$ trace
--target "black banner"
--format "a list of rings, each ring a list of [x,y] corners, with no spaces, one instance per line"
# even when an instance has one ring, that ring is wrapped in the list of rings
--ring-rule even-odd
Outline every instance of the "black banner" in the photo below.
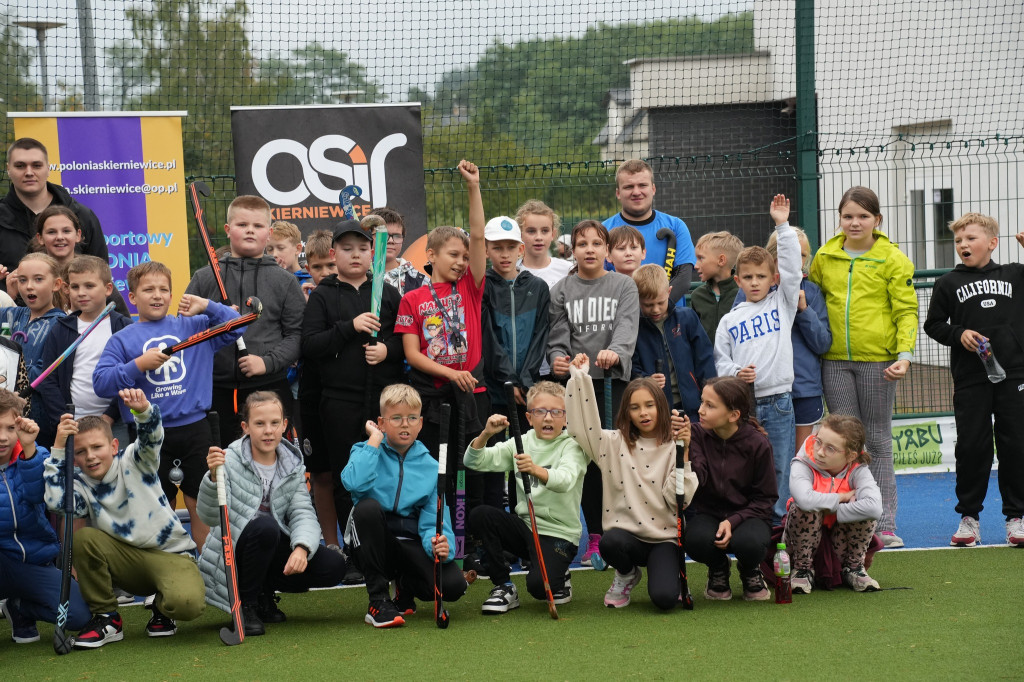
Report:
[[[330,229],[343,217],[338,194],[345,185],[358,185],[363,194],[352,202],[359,218],[374,208],[387,205],[404,215],[407,246],[426,233],[426,201],[423,177],[423,151],[419,104],[345,105],[278,107],[233,107],[231,116],[237,190],[239,194],[256,194],[266,199],[271,206],[273,219],[296,223],[304,236],[318,229]]]

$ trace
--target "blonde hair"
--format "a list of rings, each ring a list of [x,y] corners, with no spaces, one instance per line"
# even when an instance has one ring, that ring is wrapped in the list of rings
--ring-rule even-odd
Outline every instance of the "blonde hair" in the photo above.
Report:
[[[226,222],[230,224],[236,210],[244,210],[261,211],[266,213],[266,218],[268,225],[272,220],[271,210],[269,205],[263,198],[253,195],[240,195],[231,202],[227,210]]]
[[[60,282],[62,286],[58,287],[53,293],[51,302],[51,306],[65,310],[69,307],[69,302],[64,293],[64,289],[63,270],[56,260],[48,254],[41,252],[34,252],[28,253],[19,261],[19,269],[24,262],[33,261],[41,261],[48,267],[55,281]]]
[[[527,215],[538,215],[550,218],[552,222],[553,232],[556,237],[560,234],[561,221],[559,216],[541,200],[533,199],[529,199],[516,210],[515,218],[521,229]]]
[[[380,411],[382,413],[389,407],[394,407],[404,404],[416,410],[422,409],[422,401],[419,393],[411,386],[407,384],[393,384],[386,387],[382,390],[379,403]]]
[[[988,237],[998,237],[998,223],[994,218],[977,212],[968,212],[957,219],[949,223],[949,230],[954,233],[964,229],[971,224],[976,224],[983,229]]]
[[[756,246],[750,246],[741,251],[736,261],[735,269],[738,276],[741,265],[753,265],[757,266],[767,264],[772,275],[776,274],[776,268],[775,259],[764,247]]]
[[[630,159],[621,164],[616,171],[615,178],[617,187],[621,176],[625,174],[631,175],[646,171],[651,174],[653,184],[653,169],[649,164],[641,159]]]
[[[285,239],[289,241],[293,246],[299,244],[302,240],[300,231],[297,225],[284,221],[275,221],[271,226],[271,238],[278,240]]]
[[[695,245],[695,249],[704,249],[713,253],[722,253],[726,255],[727,259],[727,264],[731,269],[735,268],[736,263],[738,256],[744,247],[743,242],[737,237],[727,231],[721,231],[704,234],[700,237]]]
[[[77,255],[67,265],[65,271],[68,277],[72,274],[77,274],[92,273],[96,274],[104,285],[112,283],[112,275],[111,270],[107,262],[101,258],[90,255]]]
[[[149,275],[160,275],[165,276],[168,280],[168,284],[172,286],[172,276],[170,268],[161,262],[155,261],[151,261],[137,265],[130,269],[127,276],[128,288],[131,293],[135,293],[138,285],[142,278]]]
[[[305,252],[307,261],[314,258],[326,258],[330,257],[330,251],[333,246],[333,236],[331,232],[327,230],[318,230],[309,235],[305,244]]]
[[[14,411],[16,417],[22,416],[27,401],[16,394],[6,389],[0,389],[0,416]]]
[[[431,230],[428,236],[426,248],[436,252],[440,250],[450,239],[455,238],[459,239],[464,246],[468,249],[470,240],[465,231],[458,227],[444,225],[446,226],[438,226]]]
[[[773,258],[778,258],[778,248],[777,243],[778,239],[777,235],[777,231],[773,231],[766,244],[765,248]],[[798,227],[792,226],[793,231],[797,234],[798,240],[803,239],[809,241],[805,231]]]
[[[549,395],[562,399],[564,402],[565,394],[565,389],[561,384],[547,380],[538,382],[528,390],[526,398],[528,407],[537,396],[542,394]]]
[[[246,399],[243,409],[242,420],[248,422],[252,410],[258,406],[267,403],[275,403],[281,408],[282,416],[286,418],[284,405],[282,400],[276,392],[267,390],[253,392]]]
[[[637,288],[640,300],[655,299],[662,295],[670,286],[670,283],[666,272],[664,268],[656,264],[649,264],[639,267],[633,274],[633,278]]]

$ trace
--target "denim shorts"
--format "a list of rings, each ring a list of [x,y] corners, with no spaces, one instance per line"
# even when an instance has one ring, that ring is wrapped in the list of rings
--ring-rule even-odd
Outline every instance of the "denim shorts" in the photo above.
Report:
[[[824,415],[824,401],[823,396],[815,396],[811,397],[803,397],[799,398],[795,397],[792,400],[794,410],[795,422],[797,426],[811,426],[816,424],[821,420]]]

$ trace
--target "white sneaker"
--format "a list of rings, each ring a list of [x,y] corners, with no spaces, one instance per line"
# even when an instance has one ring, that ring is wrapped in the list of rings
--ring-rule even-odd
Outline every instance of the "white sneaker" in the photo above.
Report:
[[[518,608],[520,604],[517,589],[514,584],[512,583],[495,586],[491,591],[488,599],[483,602],[481,609],[483,614],[494,614],[505,613],[513,609]]]
[[[630,594],[633,589],[641,581],[642,573],[640,567],[634,567],[633,571],[627,574],[622,574],[616,570],[613,581],[604,598],[604,603],[607,607],[614,608],[621,608],[629,605],[631,599]]]
[[[960,547],[973,547],[981,543],[980,529],[980,525],[979,521],[973,517],[964,515],[961,520],[957,530],[953,535],[951,539],[950,545]],[[1009,522],[1007,526],[1009,534]]]
[[[885,549],[894,548],[900,548],[904,547],[904,541],[892,531],[883,531],[878,534],[883,543]]]
[[[1006,521],[1006,542],[1012,546],[1019,547],[1024,547],[1024,521],[1020,516]]]
[[[880,588],[878,583],[866,573],[863,567],[852,569],[848,567],[842,569],[842,582],[851,589],[857,592],[878,591]]]

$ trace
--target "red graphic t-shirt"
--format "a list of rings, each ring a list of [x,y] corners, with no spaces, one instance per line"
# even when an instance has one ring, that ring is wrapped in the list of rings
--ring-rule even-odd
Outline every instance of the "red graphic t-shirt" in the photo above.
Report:
[[[477,287],[472,271],[468,271],[456,284],[456,291],[453,297],[451,282],[427,284],[405,294],[401,301],[395,326],[395,334],[416,334],[419,338],[421,352],[430,359],[442,365],[461,371],[472,371],[482,359],[481,310],[485,279]],[[448,380],[433,376],[435,388],[441,388]],[[439,309],[431,292],[431,285],[445,310],[443,314]],[[486,389],[481,382],[473,392],[481,392]]]

